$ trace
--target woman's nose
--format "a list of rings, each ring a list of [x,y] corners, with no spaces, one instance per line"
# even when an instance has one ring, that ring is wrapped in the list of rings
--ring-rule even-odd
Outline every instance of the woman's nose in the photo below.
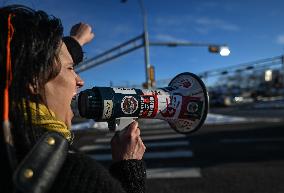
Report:
[[[76,86],[80,88],[84,85],[84,82],[78,74],[76,77]]]

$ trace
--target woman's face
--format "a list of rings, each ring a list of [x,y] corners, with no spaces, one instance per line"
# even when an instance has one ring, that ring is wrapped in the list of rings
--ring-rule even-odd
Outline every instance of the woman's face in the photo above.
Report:
[[[71,121],[73,117],[73,113],[71,107],[71,101],[74,96],[78,92],[78,88],[82,87],[84,84],[83,80],[76,74],[73,68],[73,62],[72,58],[67,49],[66,45],[63,42],[59,53],[59,59],[61,63],[61,69],[58,75],[53,79],[46,83],[45,88],[44,86],[45,91],[46,101],[45,101],[49,109],[54,112],[57,118],[62,121],[65,122],[69,129],[71,127]]]

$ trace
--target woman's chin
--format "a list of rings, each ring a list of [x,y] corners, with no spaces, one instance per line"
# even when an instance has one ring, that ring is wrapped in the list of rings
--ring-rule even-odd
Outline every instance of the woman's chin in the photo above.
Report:
[[[69,121],[65,121],[65,123],[67,127],[67,128],[71,129],[72,125],[72,122],[68,120]]]

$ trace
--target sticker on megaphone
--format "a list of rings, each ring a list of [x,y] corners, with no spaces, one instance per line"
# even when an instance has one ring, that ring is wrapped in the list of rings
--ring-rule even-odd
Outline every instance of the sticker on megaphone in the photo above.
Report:
[[[161,119],[167,121],[172,128],[178,132],[181,133],[187,134],[197,130],[202,126],[206,118],[208,111],[208,96],[205,85],[197,75],[187,72],[186,73],[182,73],[173,78],[167,87],[156,89],[117,88],[107,87],[94,87],[80,92],[77,99],[77,105],[79,112],[82,117],[93,119],[98,122],[107,121],[109,125],[109,129],[114,131],[123,129],[136,118],[155,119]]]

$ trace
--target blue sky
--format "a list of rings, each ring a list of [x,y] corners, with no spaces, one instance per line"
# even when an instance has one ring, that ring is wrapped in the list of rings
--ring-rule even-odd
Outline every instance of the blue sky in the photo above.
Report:
[[[156,80],[171,78],[179,73],[188,71],[196,73],[229,66],[275,56],[282,55],[284,51],[284,1],[279,0],[167,0],[145,0],[144,4],[147,12],[149,36],[150,41],[184,41],[227,44],[231,50],[231,56],[223,57],[208,52],[206,47],[150,47],[150,63],[155,66]],[[61,19],[67,35],[72,25],[81,21],[90,24],[94,29],[96,36],[93,42],[85,46],[86,57],[90,58],[143,33],[141,11],[137,0],[130,0],[126,3],[122,3],[118,0],[36,0],[24,1],[0,0],[1,5],[16,3],[27,5],[35,9],[41,9]],[[143,48],[80,74],[85,81],[85,89],[94,86],[109,86],[111,80],[114,85],[139,85],[145,81],[145,70]]]

